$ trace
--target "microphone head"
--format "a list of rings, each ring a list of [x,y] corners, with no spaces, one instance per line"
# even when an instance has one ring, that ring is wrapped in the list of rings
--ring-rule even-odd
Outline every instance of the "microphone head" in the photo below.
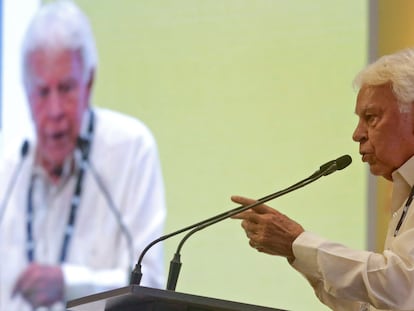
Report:
[[[334,160],[330,161],[325,164],[321,166],[320,171],[323,172],[323,176],[326,176],[338,170],[341,170],[348,166],[352,162],[352,158],[348,155],[344,155]]]
[[[351,164],[352,163],[352,159],[351,156],[347,155],[343,155],[335,160],[336,164],[336,168],[337,170],[341,170],[345,168]]]

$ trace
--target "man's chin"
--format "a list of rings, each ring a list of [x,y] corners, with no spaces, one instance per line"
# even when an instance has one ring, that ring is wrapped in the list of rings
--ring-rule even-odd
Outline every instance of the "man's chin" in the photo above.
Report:
[[[61,168],[64,164],[66,160],[66,159],[70,157],[72,153],[70,150],[66,150],[58,149],[52,148],[54,149],[47,149],[42,152],[39,154],[41,159],[42,159],[41,163],[51,168]]]
[[[371,174],[375,176],[381,176],[385,178],[386,179],[391,180],[391,176],[392,172],[391,172],[387,169],[385,167],[374,164],[369,164]]]

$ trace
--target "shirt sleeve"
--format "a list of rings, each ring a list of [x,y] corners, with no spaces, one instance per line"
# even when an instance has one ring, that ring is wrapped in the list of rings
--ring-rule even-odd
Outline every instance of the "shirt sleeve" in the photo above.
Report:
[[[353,250],[343,245],[329,241],[309,232],[302,233],[295,241],[293,245],[293,250],[295,258],[291,265],[304,276],[313,287],[318,298],[325,304],[335,310],[359,310],[361,302],[367,302],[377,308],[384,309],[413,310],[414,306],[414,294],[412,290],[414,283],[414,274],[413,263],[414,247],[412,242],[414,238],[414,230],[408,230],[396,239],[394,241],[389,249],[380,254],[361,250]]]
[[[142,151],[133,154],[135,172],[131,173],[130,179],[131,187],[125,199],[124,207],[129,206],[128,210],[124,209],[123,213],[128,215],[125,219],[134,239],[134,251],[133,266],[137,261],[139,256],[147,245],[156,239],[162,236],[166,217],[165,194],[160,162],[156,145],[155,140],[149,139],[145,148],[138,148]],[[164,264],[163,243],[157,243],[146,252],[142,262],[142,279],[140,285],[151,287],[160,288],[164,287]]]
[[[65,301],[85,296],[85,293],[92,294],[97,293],[124,286],[128,283],[128,270],[117,269],[97,270],[95,271],[85,266],[69,264],[66,263],[61,265],[65,283]]]

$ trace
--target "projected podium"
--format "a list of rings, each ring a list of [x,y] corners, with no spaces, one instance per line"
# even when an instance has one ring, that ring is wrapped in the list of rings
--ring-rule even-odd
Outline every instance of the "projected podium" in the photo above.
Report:
[[[287,311],[284,310],[230,301],[187,294],[171,291],[144,287],[136,285],[129,286],[110,291],[88,296],[67,302],[67,310],[74,311]]]

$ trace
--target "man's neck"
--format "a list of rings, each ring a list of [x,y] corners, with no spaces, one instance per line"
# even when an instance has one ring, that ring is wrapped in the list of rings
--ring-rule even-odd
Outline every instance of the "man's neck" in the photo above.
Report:
[[[41,167],[43,169],[51,183],[56,185],[57,184],[63,179],[67,177],[72,172],[74,168],[73,157],[69,156],[62,162],[64,163],[51,163],[44,159],[37,159],[37,165]]]

